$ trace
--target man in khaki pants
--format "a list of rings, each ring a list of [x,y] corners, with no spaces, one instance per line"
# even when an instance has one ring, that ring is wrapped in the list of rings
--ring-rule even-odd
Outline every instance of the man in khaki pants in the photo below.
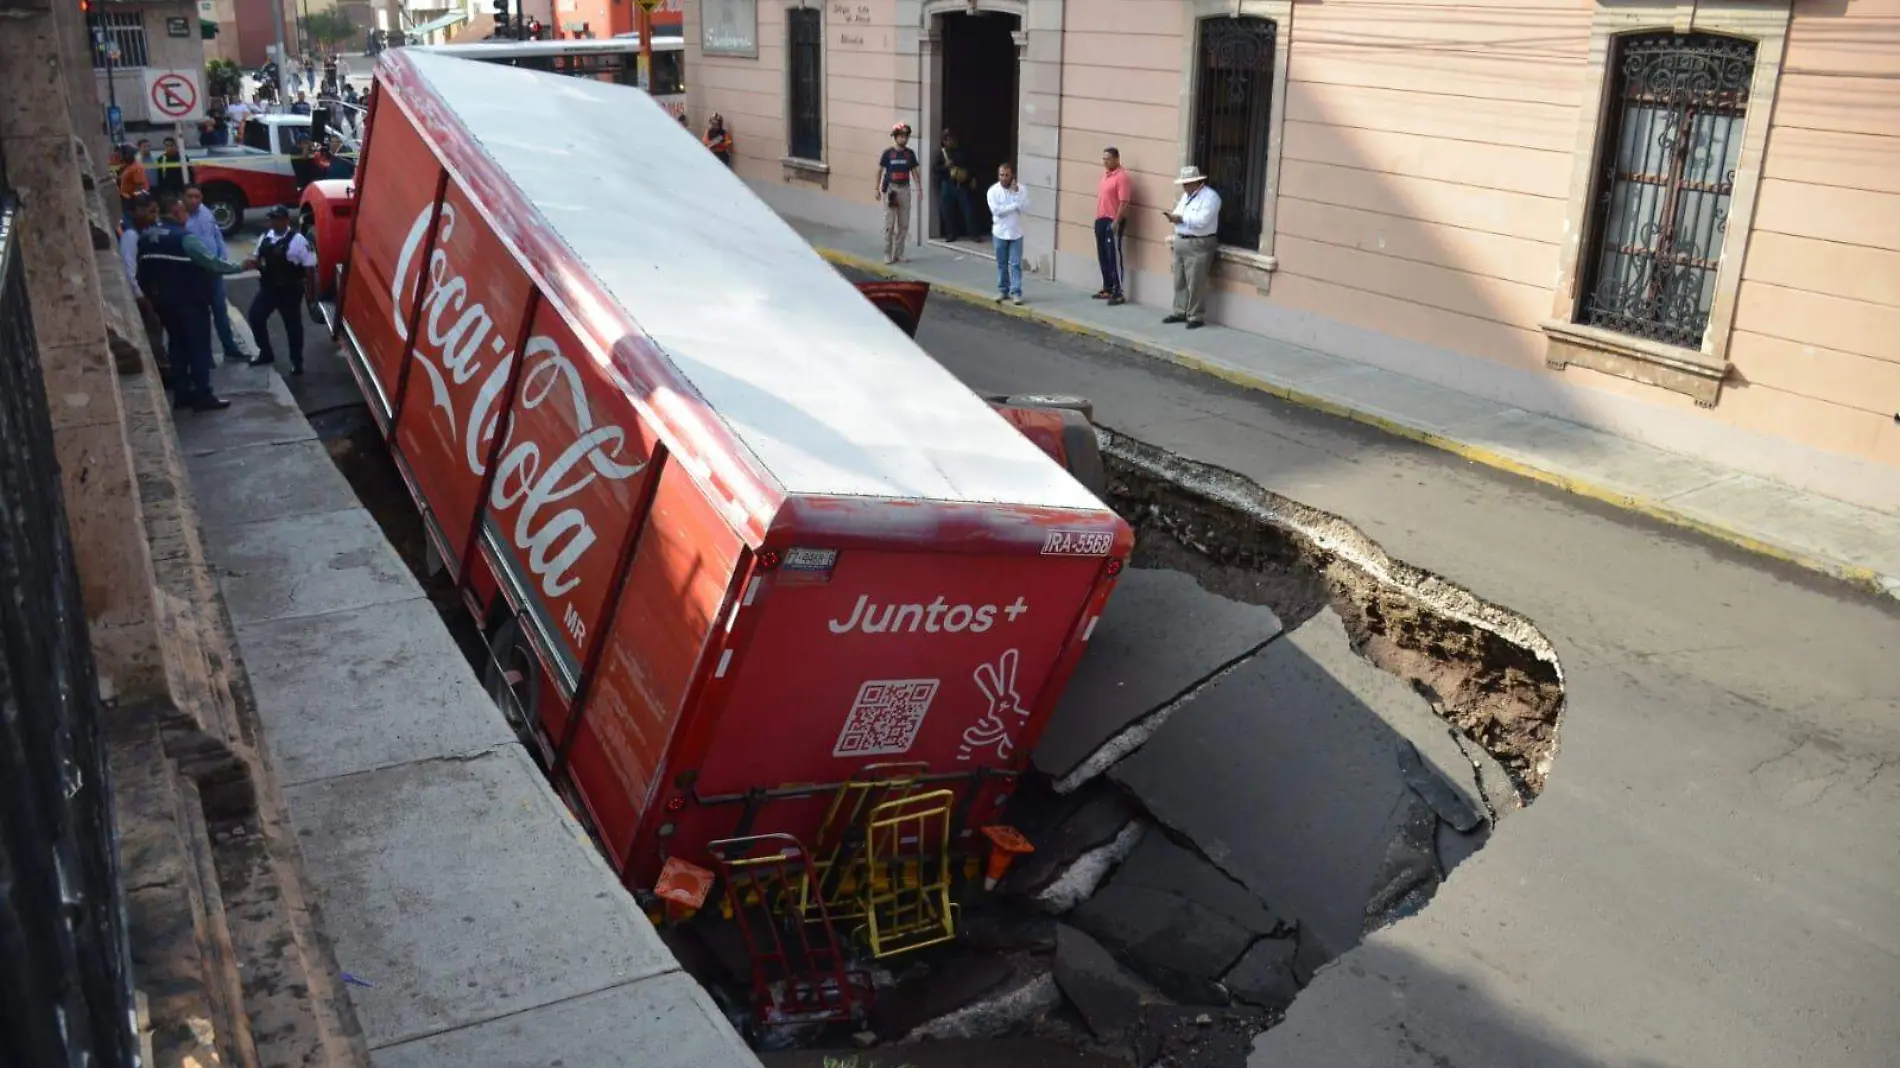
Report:
[[[885,203],[885,263],[893,263],[902,260],[908,236],[912,204],[913,179],[920,165],[919,157],[907,146],[912,130],[907,124],[899,123],[892,130],[893,147],[885,150],[880,156],[877,184],[877,194]]]
[[[1218,229],[1221,201],[1218,193],[1207,185],[1205,177],[1197,166],[1182,167],[1175,184],[1183,187],[1182,195],[1173,210],[1163,213],[1174,225],[1172,257],[1174,291],[1172,313],[1162,320],[1168,324],[1185,322],[1188,329],[1204,327],[1205,304],[1211,270],[1218,248]]]

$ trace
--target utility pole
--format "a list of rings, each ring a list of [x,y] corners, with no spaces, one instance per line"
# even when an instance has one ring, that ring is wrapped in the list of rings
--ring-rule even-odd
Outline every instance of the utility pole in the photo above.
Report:
[[[637,23],[637,27],[641,48],[641,72],[640,85],[651,94],[653,73],[652,24],[652,13],[659,0],[638,0],[639,9]]]
[[[279,107],[283,106],[285,99],[284,75],[288,59],[285,49],[285,23],[283,11],[283,0],[271,0],[276,38],[276,97]]]

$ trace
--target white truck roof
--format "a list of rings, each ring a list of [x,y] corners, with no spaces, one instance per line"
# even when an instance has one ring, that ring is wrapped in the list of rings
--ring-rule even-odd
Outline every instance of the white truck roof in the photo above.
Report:
[[[593,275],[789,495],[872,497],[1003,503],[1099,511],[1105,506],[909,339],[661,107],[634,88],[409,50],[408,61],[573,254],[575,264]]]

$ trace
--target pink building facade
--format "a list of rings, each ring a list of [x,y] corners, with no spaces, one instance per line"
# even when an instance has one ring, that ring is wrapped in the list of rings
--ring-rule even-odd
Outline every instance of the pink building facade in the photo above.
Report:
[[[1213,319],[1276,344],[1327,352],[1888,509],[1900,509],[1900,0],[1450,0],[685,0],[688,76],[695,124],[719,110],[737,134],[739,172],[784,214],[863,231],[882,226],[872,178],[893,122],[910,122],[926,159],[945,126],[955,129],[980,179],[1010,159],[1032,192],[1024,261],[1035,276],[1092,287],[1098,277],[1092,231],[1102,148],[1117,146],[1137,188],[1128,255],[1136,302],[1158,306],[1169,299],[1167,225],[1156,209],[1173,202],[1178,167],[1205,167],[1225,200]],[[915,230],[936,235],[936,190],[926,189]]]

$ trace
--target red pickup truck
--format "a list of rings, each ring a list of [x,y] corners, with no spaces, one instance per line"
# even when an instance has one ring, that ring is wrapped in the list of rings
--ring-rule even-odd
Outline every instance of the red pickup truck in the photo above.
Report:
[[[670,116],[634,89],[405,50],[379,63],[358,178],[312,183],[303,200],[322,260],[322,307],[421,512],[433,552],[489,638],[489,686],[629,887],[652,901],[693,899],[680,873],[724,870],[734,886],[740,864],[829,857],[810,892],[858,901],[877,955],[955,935],[949,878],[918,877],[913,894],[944,894],[937,906],[893,907],[887,881],[839,876],[861,851],[941,874],[1000,841],[1002,807],[1088,641],[1132,545],[1131,529],[1053,456],[1085,471],[1095,444],[1078,411],[1021,407],[999,416],[910,340],[926,292],[918,286],[853,287]]]

